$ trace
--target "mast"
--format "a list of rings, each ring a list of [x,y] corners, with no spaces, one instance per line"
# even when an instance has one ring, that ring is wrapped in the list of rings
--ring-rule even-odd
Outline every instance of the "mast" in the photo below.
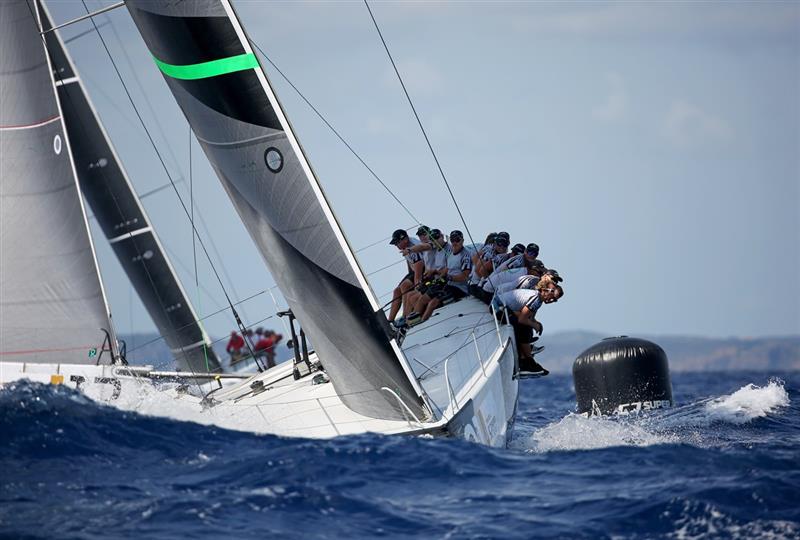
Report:
[[[0,1],[0,168],[0,361],[96,364],[98,352],[108,338],[114,360],[118,357],[117,343],[78,187],[68,138],[57,99],[48,57],[41,37],[38,4],[33,0]]]
[[[130,0],[125,4],[181,109],[287,301],[310,338],[341,400],[354,411],[376,418],[403,419],[407,415],[397,396],[419,417],[429,416],[421,396],[421,389],[389,329],[388,323],[343,233],[234,12],[228,0],[206,0],[178,3],[167,0]]]
[[[45,33],[59,100],[70,140],[79,184],[106,238],[160,333],[171,350],[180,369],[195,372],[219,371],[221,367],[207,335],[163,248],[119,158],[103,126],[58,32]],[[43,22],[45,31],[53,27],[47,8],[43,6]]]

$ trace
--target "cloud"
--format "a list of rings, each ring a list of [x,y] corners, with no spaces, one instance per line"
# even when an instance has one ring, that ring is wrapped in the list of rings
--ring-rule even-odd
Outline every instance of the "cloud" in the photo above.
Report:
[[[608,92],[604,102],[592,108],[592,116],[597,119],[611,122],[620,120],[626,117],[628,109],[628,94],[626,86],[622,77],[618,73],[610,72],[605,75],[608,88]]]
[[[677,100],[671,105],[665,117],[662,130],[662,134],[675,145],[681,147],[697,147],[710,143],[725,142],[731,139],[734,134],[733,130],[725,120],[703,110],[697,106],[683,100]]]

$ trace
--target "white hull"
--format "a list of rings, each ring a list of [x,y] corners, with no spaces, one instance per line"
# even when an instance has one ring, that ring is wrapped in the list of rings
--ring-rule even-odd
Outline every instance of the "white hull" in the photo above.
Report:
[[[120,366],[96,366],[0,363],[0,386],[23,378],[45,383],[53,382],[77,386],[92,398],[147,414],[163,415],[215,425],[225,428],[296,437],[325,438],[371,432],[385,434],[430,434],[436,436],[454,436],[492,446],[504,446],[509,438],[517,407],[518,384],[514,376],[516,356],[513,343],[513,332],[509,326],[497,326],[484,305],[471,297],[440,309],[430,321],[411,330],[402,346],[423,389],[433,416],[423,422],[409,414],[404,421],[375,419],[356,413],[344,405],[330,383],[314,384],[321,372],[314,372],[298,380],[292,377],[293,363],[287,362],[247,379],[221,388],[215,383],[204,384],[205,399],[180,391],[175,384],[158,388],[149,380],[134,376],[136,371]]]

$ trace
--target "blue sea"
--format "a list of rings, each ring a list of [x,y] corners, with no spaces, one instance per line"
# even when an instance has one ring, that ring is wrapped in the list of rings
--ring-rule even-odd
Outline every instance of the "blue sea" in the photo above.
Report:
[[[799,538],[800,526],[800,373],[674,373],[672,378],[676,408],[617,420],[575,416],[571,377],[560,374],[522,382],[518,419],[510,449],[492,449],[457,440],[366,435],[325,440],[292,439],[223,430],[216,427],[125,411],[98,404],[68,388],[25,383],[0,391],[0,539],[122,538],[173,539],[358,538]]]

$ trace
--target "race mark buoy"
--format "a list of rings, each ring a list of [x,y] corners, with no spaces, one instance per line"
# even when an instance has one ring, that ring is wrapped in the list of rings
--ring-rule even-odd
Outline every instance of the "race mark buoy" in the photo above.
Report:
[[[611,414],[627,414],[632,412],[670,407],[673,402],[667,357],[663,349],[655,343],[646,340],[624,336],[605,339],[582,352],[576,359],[573,365],[573,377],[579,413],[586,413],[590,415]]]

